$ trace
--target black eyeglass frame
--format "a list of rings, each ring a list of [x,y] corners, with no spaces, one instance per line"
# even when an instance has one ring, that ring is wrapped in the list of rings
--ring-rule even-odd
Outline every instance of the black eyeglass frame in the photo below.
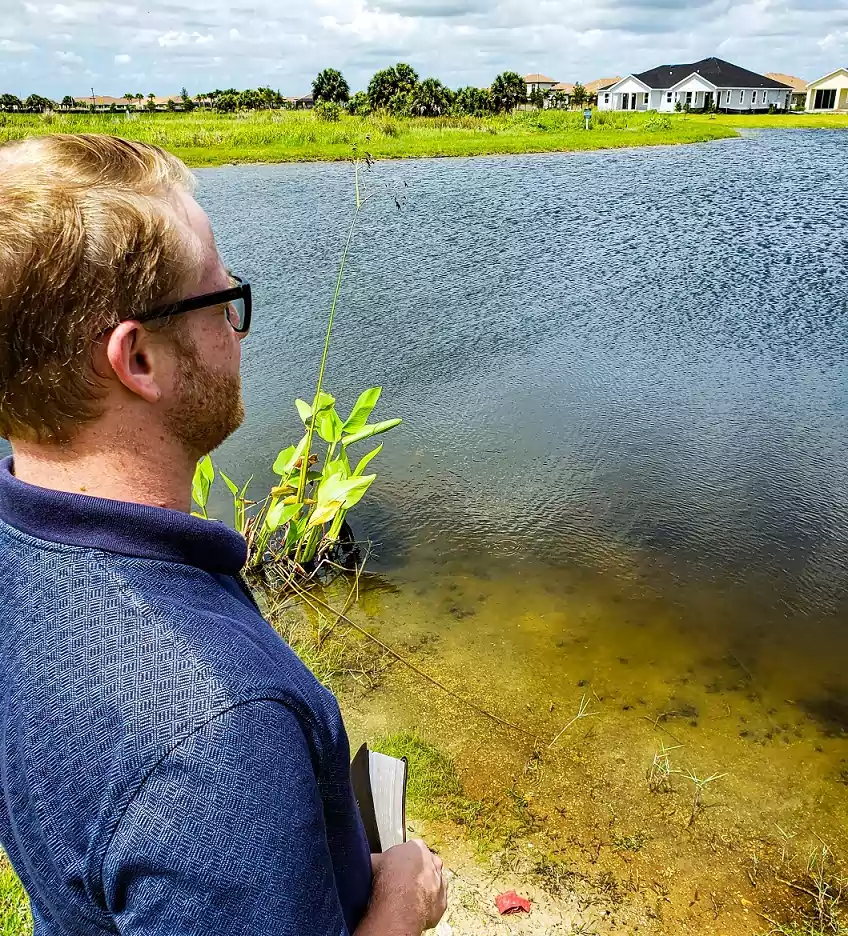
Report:
[[[227,305],[236,300],[242,300],[244,304],[244,321],[241,328],[237,328],[228,317],[231,326],[238,334],[246,334],[250,329],[252,313],[252,300],[250,284],[235,276],[231,277],[237,284],[229,289],[205,294],[185,299],[158,308],[135,319],[143,323],[220,305]]]

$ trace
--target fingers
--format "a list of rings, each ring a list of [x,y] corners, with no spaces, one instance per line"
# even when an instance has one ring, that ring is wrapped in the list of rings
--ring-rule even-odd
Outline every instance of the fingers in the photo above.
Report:
[[[437,872],[440,873],[443,871],[444,863],[440,856],[434,853],[432,853],[433,862]]]

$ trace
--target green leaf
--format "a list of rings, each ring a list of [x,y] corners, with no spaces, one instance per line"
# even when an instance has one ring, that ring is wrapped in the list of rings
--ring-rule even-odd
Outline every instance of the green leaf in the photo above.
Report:
[[[276,531],[280,526],[290,521],[300,510],[302,506],[301,504],[293,504],[287,505],[281,500],[273,502],[266,515],[264,523],[267,529],[272,532]]]
[[[253,475],[252,474],[248,480],[247,480],[239,493],[239,498],[244,501],[248,488],[253,479]]]
[[[307,425],[309,420],[312,415],[312,405],[301,399],[295,399],[295,406],[304,425]]]
[[[342,422],[335,409],[331,407],[318,413],[315,418],[315,428],[321,438],[329,444],[333,444],[337,443],[341,440],[343,428]]]
[[[367,425],[358,431],[342,438],[342,444],[346,446],[370,437],[386,432],[402,423],[402,419],[398,418],[374,424]]]
[[[239,490],[236,484],[222,471],[219,471],[220,475],[225,484],[234,498],[239,498]]]
[[[215,475],[215,471],[210,457],[207,455],[197,463],[192,483],[192,497],[196,504],[204,510],[208,501],[210,491]]]
[[[316,505],[309,517],[308,527],[313,528],[319,525],[331,522],[343,505],[342,501],[332,501],[328,503]]]
[[[347,511],[361,501],[370,486],[376,479],[376,475],[370,475],[359,478],[353,479],[361,483],[358,486],[350,490],[345,498],[344,506]]]
[[[340,457],[329,462],[322,473],[321,478],[323,484],[332,477],[337,475],[345,479],[350,478],[349,464],[346,458]]]
[[[365,469],[372,459],[378,455],[383,448],[383,444],[381,442],[377,447],[367,454],[360,460],[352,474],[353,477],[361,477]]]
[[[315,407],[315,411],[316,415],[325,410],[333,407],[336,401],[332,395],[323,391],[321,391],[318,395],[317,403]]]
[[[285,542],[285,550],[290,553],[293,549],[300,541],[306,531],[306,524],[308,519],[308,515],[300,518],[293,517],[289,522]]]
[[[365,426],[382,393],[382,387],[373,387],[365,391],[360,395],[344,425],[344,432],[349,433],[357,432]]]
[[[359,502],[375,479],[377,475],[346,479],[338,475],[333,475],[322,483],[317,494],[318,507],[322,507],[337,501],[347,509]]]
[[[280,452],[273,466],[273,471],[282,477],[291,474],[297,461],[303,455],[307,443],[308,437],[306,434],[300,441],[297,446],[291,446]]]

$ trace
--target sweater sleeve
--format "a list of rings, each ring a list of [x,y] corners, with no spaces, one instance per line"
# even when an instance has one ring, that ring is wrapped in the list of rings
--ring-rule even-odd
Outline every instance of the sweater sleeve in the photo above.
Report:
[[[129,936],[300,936],[348,936],[337,889],[325,828],[323,806],[307,741],[297,717],[280,702],[262,700],[237,706],[206,724],[156,766],[128,807],[110,843],[103,865],[104,896],[120,933]]]

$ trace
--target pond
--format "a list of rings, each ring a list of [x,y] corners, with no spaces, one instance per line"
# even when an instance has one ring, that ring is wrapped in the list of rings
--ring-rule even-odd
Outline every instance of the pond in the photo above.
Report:
[[[385,586],[363,600],[361,610],[379,636],[482,706],[551,740],[587,699],[595,715],[559,740],[543,782],[527,776],[533,747],[400,669],[348,711],[354,735],[413,726],[454,754],[474,795],[491,796],[517,783],[532,788],[533,811],[565,859],[593,863],[607,847],[610,873],[623,874],[615,835],[639,835],[647,874],[670,862],[680,871],[679,903],[693,886],[683,870],[709,858],[717,893],[755,884],[747,865],[818,835],[839,851],[848,815],[848,381],[848,243],[843,196],[848,134],[824,131],[747,132],[742,139],[707,146],[465,160],[380,163],[368,175],[375,197],[365,210],[343,289],[326,385],[344,404],[369,384],[385,387],[378,417],[404,417],[375,464],[379,481],[355,518],[356,534],[372,539]],[[299,434],[293,398],[311,395],[330,295],[352,202],[352,169],[342,165],[231,167],[201,172],[200,200],[211,215],[224,256],[255,288],[254,330],[243,349],[248,422],[216,457],[229,474],[264,481],[275,453]],[[713,810],[693,833],[686,817],[689,785],[682,773],[676,795],[651,797],[644,778],[661,744],[674,745],[673,765],[701,777],[720,772]]]

